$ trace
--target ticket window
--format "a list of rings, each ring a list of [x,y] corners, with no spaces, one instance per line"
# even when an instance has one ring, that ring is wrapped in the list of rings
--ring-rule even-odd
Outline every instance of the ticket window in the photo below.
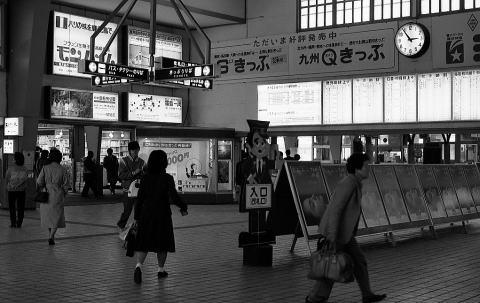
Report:
[[[476,162],[478,159],[478,145],[476,144],[461,144],[460,147],[460,161],[463,163],[469,163]],[[451,154],[452,156],[452,151]]]

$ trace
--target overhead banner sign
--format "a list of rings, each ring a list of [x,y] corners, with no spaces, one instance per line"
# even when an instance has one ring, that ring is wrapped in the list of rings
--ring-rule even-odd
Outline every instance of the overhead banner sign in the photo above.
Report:
[[[158,122],[173,123],[182,123],[182,98],[166,96],[161,96],[131,93],[130,93],[128,95],[128,121],[135,121]]]
[[[471,66],[480,65],[480,12],[476,11],[466,13],[445,15],[438,17],[432,17],[432,36],[433,68],[452,68],[466,66]]]
[[[90,37],[94,32],[104,21],[58,12],[54,12],[53,57],[53,74],[64,75],[89,78],[89,76],[78,72],[78,64],[79,60],[90,58]],[[101,53],[117,26],[115,23],[108,23],[101,33],[96,37],[95,44],[95,59],[98,60]],[[115,38],[105,56],[105,62],[113,64],[118,63],[117,54],[117,38]]]
[[[100,62],[93,61],[89,60],[80,60],[78,63],[78,71],[83,74],[89,74],[94,75],[107,76],[119,78],[123,78],[135,81],[148,81],[149,75],[149,71],[148,69],[132,67],[121,65],[111,64]]]
[[[279,76],[312,75],[340,74],[345,71],[345,74],[385,71],[397,71],[396,54],[394,48],[394,36],[397,26],[396,22],[391,22],[362,27],[330,29],[327,30],[253,38],[241,40],[220,42],[212,44],[212,63],[218,64],[220,77],[219,81],[228,80],[265,78]]]
[[[114,93],[82,91],[59,88],[52,88],[50,95],[50,114],[51,118],[56,119],[94,120],[105,121],[119,121],[118,112],[118,94]]]
[[[144,29],[128,26],[128,65],[130,66],[142,68],[149,68],[150,64],[150,56],[149,52],[150,42],[150,32],[148,29]],[[156,31],[155,51],[155,55],[165,57],[176,59],[182,59],[182,37],[178,35]]]

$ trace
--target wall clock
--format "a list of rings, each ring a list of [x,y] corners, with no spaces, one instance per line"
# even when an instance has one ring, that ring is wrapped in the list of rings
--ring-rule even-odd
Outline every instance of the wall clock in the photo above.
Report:
[[[406,23],[399,28],[396,34],[395,39],[395,45],[399,52],[403,55],[411,58],[418,57],[425,53],[428,48],[429,44],[429,35],[428,31],[424,25],[417,23]]]

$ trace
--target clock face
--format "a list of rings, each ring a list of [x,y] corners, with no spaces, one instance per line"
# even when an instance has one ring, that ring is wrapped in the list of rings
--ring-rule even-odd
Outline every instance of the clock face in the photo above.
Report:
[[[428,34],[422,25],[414,23],[407,23],[400,27],[395,37],[395,44],[399,52],[403,55],[410,57],[415,57],[421,55],[425,51],[428,46]]]

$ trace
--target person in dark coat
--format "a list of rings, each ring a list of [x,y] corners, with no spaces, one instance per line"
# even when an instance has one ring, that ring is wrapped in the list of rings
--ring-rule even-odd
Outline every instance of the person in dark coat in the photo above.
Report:
[[[142,273],[141,268],[146,258],[148,252],[153,252],[157,253],[158,267],[158,278],[165,278],[168,274],[164,268],[165,263],[168,252],[175,252],[175,245],[172,220],[171,216],[170,201],[179,207],[182,216],[188,215],[187,206],[180,198],[176,190],[174,180],[172,176],[166,173],[166,168],[168,164],[166,153],[162,150],[153,150],[150,155],[147,164],[147,173],[142,177],[138,194],[138,201],[135,205],[134,220],[137,227],[136,246],[137,263],[134,273],[134,280],[138,285],[142,280]]]
[[[94,155],[93,151],[88,151],[88,155],[87,156],[83,161],[84,166],[83,170],[84,176],[84,183],[85,181],[84,187],[81,194],[82,197],[88,197],[88,193],[90,188],[91,188],[94,194],[95,198],[99,198],[100,195],[96,185],[96,165],[93,159]]]
[[[38,159],[35,164],[35,176],[38,177],[43,167],[44,166],[48,164],[49,164],[49,151],[47,150],[43,150],[40,152],[40,156]]]
[[[110,186],[110,190],[113,196],[115,193],[115,186],[117,182],[118,177],[118,173],[119,163],[117,158],[113,153],[113,149],[108,147],[107,152],[107,156],[105,156],[103,161],[103,165],[107,172],[107,181],[109,182]]]

